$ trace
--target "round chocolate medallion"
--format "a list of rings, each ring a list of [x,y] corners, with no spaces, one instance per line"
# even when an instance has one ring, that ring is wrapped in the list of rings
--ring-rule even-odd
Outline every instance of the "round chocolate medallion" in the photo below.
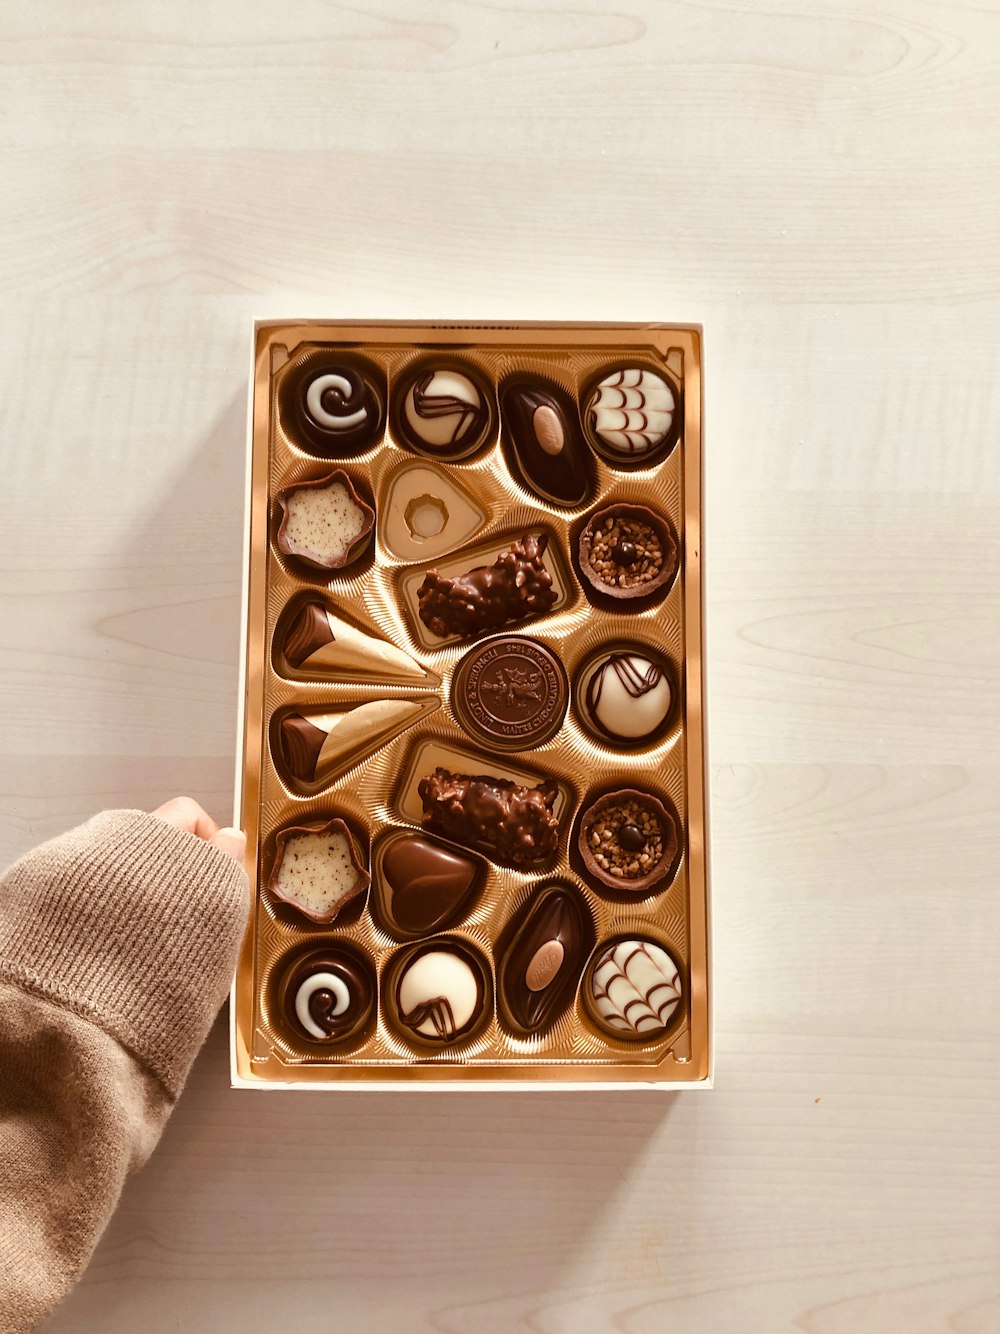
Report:
[[[550,650],[537,642],[516,636],[509,636],[485,642],[470,650],[460,662],[454,676],[451,694],[453,708],[467,730],[502,749],[523,749],[539,746],[556,734],[561,724],[567,707],[568,687],[562,666]]]

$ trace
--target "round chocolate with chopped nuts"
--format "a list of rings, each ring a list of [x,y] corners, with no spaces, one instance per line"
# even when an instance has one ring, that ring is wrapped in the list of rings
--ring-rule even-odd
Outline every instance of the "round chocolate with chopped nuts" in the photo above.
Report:
[[[599,887],[608,887],[630,895],[647,893],[673,878],[680,855],[680,838],[677,817],[663,801],[651,793],[633,789],[623,789],[599,797],[583,810],[579,823],[578,847],[588,878]]]
[[[581,532],[578,547],[580,568],[585,579],[596,593],[618,601],[646,599],[665,594],[676,575],[679,562],[679,543],[672,525],[667,518],[644,506],[614,503],[594,513]]]

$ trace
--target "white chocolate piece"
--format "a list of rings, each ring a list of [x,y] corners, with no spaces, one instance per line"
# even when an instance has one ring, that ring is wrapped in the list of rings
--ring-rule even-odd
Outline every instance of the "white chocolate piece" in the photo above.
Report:
[[[418,956],[406,969],[400,981],[398,992],[398,1007],[404,1021],[426,1009],[426,1017],[411,1025],[418,1034],[433,1038],[449,1038],[466,1027],[474,1017],[480,1000],[480,983],[471,965],[454,952],[442,950],[432,950]]]
[[[682,987],[677,966],[667,951],[649,940],[631,939],[608,947],[599,958],[591,977],[591,994],[596,1014],[609,1029],[633,1037],[657,1035],[665,1031],[682,997]]]
[[[345,672],[383,678],[425,679],[427,674],[424,668],[413,658],[395,645],[360,630],[327,610],[326,614],[333,640],[316,650],[300,664],[299,670],[320,670],[332,673]]]
[[[326,1039],[330,1035],[314,1021],[309,1010],[309,1003],[313,995],[320,990],[329,990],[335,998],[335,1006],[330,1012],[331,1019],[337,1017],[347,1011],[351,998],[348,987],[342,978],[328,972],[319,972],[307,977],[298,988],[295,998],[295,1013],[301,1025],[310,1035],[319,1040]]]
[[[318,917],[329,913],[348,896],[358,882],[359,872],[353,859],[351,846],[347,834],[334,831],[327,833],[302,832],[290,835],[284,843],[283,853],[274,888],[281,897],[300,903]]]
[[[317,423],[331,430],[351,430],[364,422],[368,414],[364,406],[352,412],[339,415],[328,412],[322,404],[323,394],[329,389],[338,390],[349,401],[352,391],[351,382],[343,376],[335,373],[328,373],[315,378],[308,387],[306,397],[306,405],[310,414]]]
[[[636,740],[649,736],[661,727],[671,708],[672,693],[669,679],[655,663],[641,654],[615,653],[594,663],[588,670],[583,683],[584,709],[600,729],[613,739]]]
[[[344,563],[353,545],[364,532],[367,514],[355,503],[345,485],[338,482],[324,487],[304,487],[290,492],[285,499],[286,518],[284,524],[284,540],[291,553],[334,567]]]
[[[422,379],[407,392],[404,409],[407,423],[415,439],[432,448],[445,449],[459,441],[468,430],[470,415],[481,413],[483,405],[482,396],[477,386],[466,376],[456,371],[443,370],[433,373],[423,390],[418,390],[418,384],[422,384]],[[444,405],[450,400],[453,406],[448,411]]]
[[[609,449],[626,456],[640,456],[655,449],[670,431],[677,406],[673,390],[668,383],[650,371],[635,368],[613,373],[597,385],[587,402],[587,417],[592,430]]]

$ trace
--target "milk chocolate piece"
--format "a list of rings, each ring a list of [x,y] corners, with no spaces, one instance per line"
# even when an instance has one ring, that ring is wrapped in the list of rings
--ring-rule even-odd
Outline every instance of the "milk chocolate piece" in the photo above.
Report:
[[[580,569],[586,581],[597,594],[615,601],[643,600],[665,595],[672,583],[679,565],[679,543],[673,528],[667,518],[644,506],[614,503],[594,513],[581,532],[578,545]]]
[[[554,505],[564,508],[572,508],[585,503],[592,488],[593,476],[591,457],[580,432],[575,402],[564,391],[553,385],[542,385],[532,380],[520,379],[506,384],[501,398],[504,454],[512,474],[530,491]]]
[[[497,777],[463,775],[438,767],[433,773],[422,778],[418,785],[425,826],[464,846],[484,851],[496,862],[526,868],[540,866],[551,860],[558,848],[559,824],[553,810],[559,789],[554,781],[548,779],[536,787],[528,787]]]
[[[342,819],[333,818],[322,824],[286,827],[277,832],[275,859],[267,887],[274,897],[296,909],[313,922],[327,924],[333,922],[345,905],[368,889],[370,878],[351,831]]]
[[[508,623],[543,614],[552,608],[558,597],[543,559],[548,542],[548,534],[524,535],[498,555],[493,565],[477,567],[464,575],[452,577],[441,576],[436,569],[429,570],[417,592],[420,619],[432,633],[443,638],[454,635],[464,638],[501,628]]]
[[[379,855],[378,867],[381,884],[388,892],[383,898],[384,909],[392,927],[408,935],[427,935],[455,922],[471,903],[482,881],[483,866],[475,859],[423,834],[405,833],[390,838]]]
[[[542,644],[515,635],[488,641],[470,650],[461,661],[452,679],[451,699],[453,709],[467,731],[502,749],[528,749],[542,744],[556,734],[562,723],[567,705],[568,687],[562,666],[553,652]]]
[[[544,889],[527,904],[517,919],[498,966],[498,993],[502,1013],[519,1029],[526,1033],[535,1032],[551,1023],[563,1013],[572,999],[593,939],[593,930],[576,894],[565,886],[554,885]]]
[[[303,673],[400,682],[410,684],[427,679],[428,674],[420,664],[401,649],[338,618],[318,599],[303,604],[285,631],[282,651],[289,666]]]
[[[420,700],[392,699],[376,700],[330,712],[288,713],[279,722],[280,751],[286,776],[305,786],[328,783],[366,756],[373,753],[423,716],[440,707],[437,698],[425,698]]]
[[[352,458],[370,448],[381,434],[384,421],[384,377],[375,366],[359,358],[343,359],[322,354],[312,356],[290,372],[280,391],[280,403],[295,440],[309,452],[324,458]]]
[[[432,1042],[449,1042],[472,1031],[484,1017],[488,986],[485,968],[470,950],[452,941],[414,951],[400,969],[394,989],[395,1006],[400,1021],[416,1035]]]
[[[395,410],[395,429],[404,442],[419,452],[438,457],[453,459],[464,457],[479,447],[484,441],[491,421],[490,392],[473,369],[464,365],[424,365],[403,378]]]
[[[673,1021],[683,996],[683,987],[676,962],[663,947],[648,939],[638,937],[612,943],[601,950],[589,970],[586,990],[589,1008],[600,1026],[614,1036],[631,1040],[655,1039],[664,1035]]]
[[[339,569],[359,558],[370,543],[375,520],[375,512],[357,492],[346,472],[338,470],[328,475],[279,492],[276,498],[283,514],[276,538],[279,551],[317,569]]]
[[[593,385],[585,400],[584,422],[592,443],[599,453],[615,466],[646,467],[664,456],[677,440],[682,418],[680,389],[666,376],[638,367],[626,367],[606,375]]]
[[[603,795],[585,808],[580,818],[577,842],[588,879],[596,885],[635,895],[648,893],[672,878],[679,861],[681,849],[677,818],[659,798],[648,792],[627,788]]]
[[[647,648],[626,646],[621,649],[603,651],[590,659],[581,670],[577,691],[578,708],[584,725],[594,736],[611,742],[621,748],[650,743],[663,735],[672,712],[673,696],[668,663],[662,656]]]
[[[375,982],[371,968],[352,952],[341,947],[327,946],[297,959],[287,970],[280,985],[279,1006],[289,1026],[299,1038],[318,1043],[337,1043],[355,1037],[369,1022],[374,1008]]]

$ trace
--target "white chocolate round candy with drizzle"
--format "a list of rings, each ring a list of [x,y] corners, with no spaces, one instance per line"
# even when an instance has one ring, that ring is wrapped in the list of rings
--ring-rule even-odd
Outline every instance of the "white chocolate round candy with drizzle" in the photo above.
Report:
[[[401,425],[410,442],[417,448],[435,455],[447,456],[469,452],[480,443],[490,416],[485,394],[470,376],[454,368],[424,369],[414,377],[405,391],[402,406]]]
[[[604,739],[628,745],[653,737],[663,729],[671,711],[672,689],[665,665],[639,651],[625,651],[607,653],[595,659],[584,669],[578,698],[583,720],[587,728]]]
[[[647,939],[629,939],[609,945],[599,954],[591,970],[589,983],[591,1004],[596,1020],[611,1034],[629,1039],[655,1038],[665,1033],[682,998],[682,985],[676,963],[664,948]]]
[[[471,1028],[482,1013],[484,998],[483,976],[463,954],[452,948],[432,948],[416,954],[404,968],[397,982],[396,1001],[400,1018],[405,1025],[424,1038],[440,1041],[449,1041]]]
[[[605,454],[613,459],[625,459],[641,462],[659,450],[673,433],[678,405],[674,390],[668,382],[651,371],[638,368],[628,368],[611,373],[595,386],[587,399],[584,416],[592,436]]]

